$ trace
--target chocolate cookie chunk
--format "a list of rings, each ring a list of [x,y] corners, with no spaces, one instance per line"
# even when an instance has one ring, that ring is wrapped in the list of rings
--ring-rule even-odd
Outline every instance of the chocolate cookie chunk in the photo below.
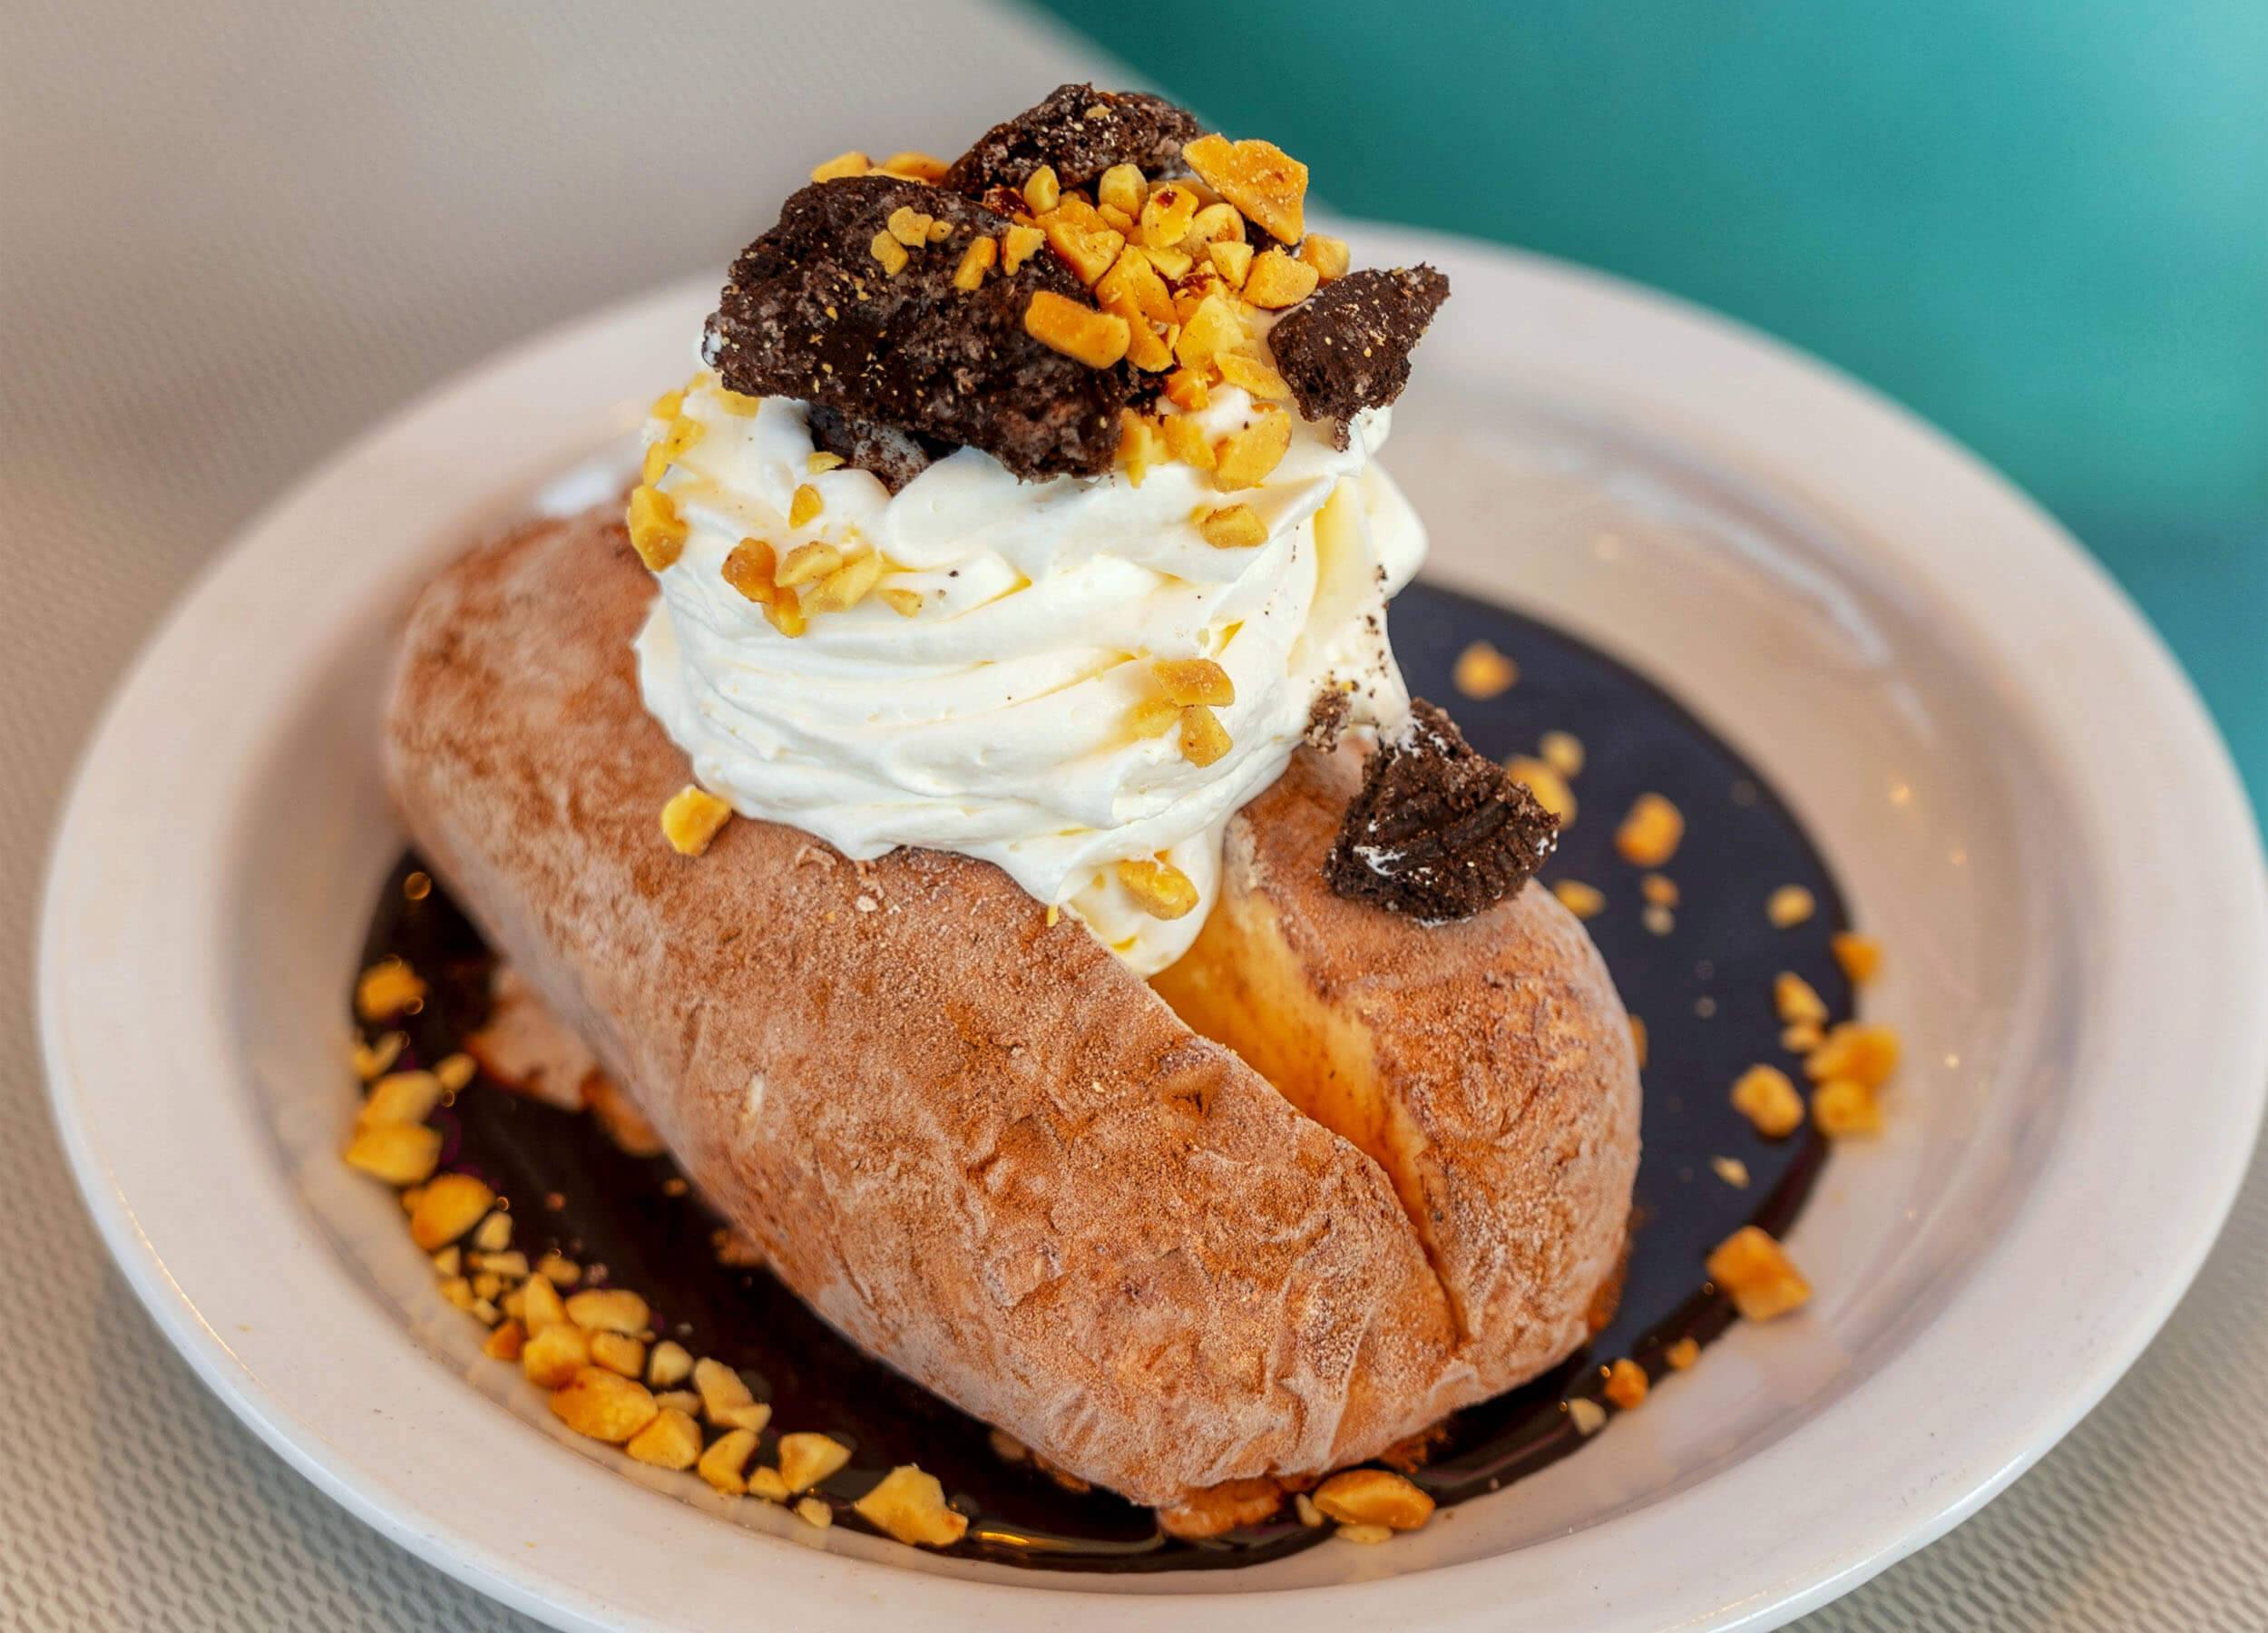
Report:
[[[1409,269],[1357,270],[1331,283],[1286,316],[1268,335],[1276,367],[1290,386],[1302,415],[1310,420],[1336,420],[1338,445],[1345,446],[1347,423],[1360,409],[1392,404],[1408,383],[1411,354],[1450,291],[1447,277],[1429,265]]]
[[[973,199],[982,199],[991,187],[1020,189],[1035,168],[1051,166],[1063,188],[1087,187],[1115,164],[1132,163],[1150,176],[1182,173],[1181,147],[1202,133],[1193,115],[1160,97],[1140,93],[1099,91],[1088,83],[1063,84],[1038,105],[991,130],[952,166],[941,185]]]
[[[1520,889],[1555,848],[1559,822],[1495,762],[1471,750],[1443,710],[1419,699],[1404,732],[1374,754],[1325,864],[1326,879],[1336,894],[1426,922],[1461,920],[1479,914]]]
[[[871,472],[894,494],[935,461],[952,451],[949,445],[889,425],[853,416],[818,404],[812,404],[807,416],[815,447],[840,455],[847,465]]]
[[[750,245],[735,263],[706,335],[703,355],[737,393],[798,397],[859,421],[989,452],[1021,478],[1101,474],[1112,466],[1123,409],[1136,391],[1130,367],[1091,368],[1042,345],[1023,329],[1024,308],[1041,288],[1088,304],[1087,291],[1055,256],[1033,255],[1012,275],[989,272],[974,290],[956,288],[953,275],[973,236],[1002,233],[1010,222],[971,200],[919,182],[873,174],[806,186],[788,199],[777,224]],[[901,208],[944,223],[944,235],[904,253],[894,274],[875,256],[875,243]]]

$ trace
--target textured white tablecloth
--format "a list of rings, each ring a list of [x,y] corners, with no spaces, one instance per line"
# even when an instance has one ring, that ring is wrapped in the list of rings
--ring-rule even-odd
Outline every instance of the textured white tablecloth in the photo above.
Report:
[[[270,1454],[192,1381],[109,1267],[65,1176],[39,1085],[28,953],[39,872],[62,780],[114,676],[186,581],[269,496],[378,415],[503,344],[687,269],[721,268],[813,161],[851,145],[947,146],[1057,82],[1102,68],[1084,49],[1031,19],[956,0],[912,5],[477,5],[426,0],[371,6],[220,0],[194,5],[15,2],[0,11],[0,1628],[496,1628],[525,1625],[364,1530]],[[2257,1164],[2229,1234],[2159,1344],[2069,1442],[1970,1524],[1814,1618],[1817,1628],[2264,1626],[2268,1615],[2268,1177]],[[2136,1084],[2181,1116],[2181,1084]]]

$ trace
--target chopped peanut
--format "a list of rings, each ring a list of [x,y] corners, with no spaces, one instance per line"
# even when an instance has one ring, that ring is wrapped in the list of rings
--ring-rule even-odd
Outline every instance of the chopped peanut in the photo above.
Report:
[[[968,1520],[946,1505],[940,1481],[911,1464],[895,1467],[879,1483],[852,1506],[871,1523],[900,1541],[942,1548],[959,1541],[967,1530]]]
[[[1529,790],[1547,811],[1558,819],[1562,828],[1573,826],[1579,807],[1571,787],[1559,771],[1545,761],[1527,756],[1516,756],[1505,763],[1508,775]]]
[[[1193,253],[1203,253],[1207,246],[1220,242],[1244,243],[1246,240],[1246,222],[1234,206],[1225,202],[1217,202],[1199,207],[1189,220],[1179,243]]]
[[[728,1495],[738,1496],[748,1490],[742,1472],[758,1443],[756,1432],[738,1428],[719,1437],[698,1458],[697,1468],[699,1477],[715,1489]]]
[[[1226,756],[1234,745],[1231,738],[1208,705],[1194,704],[1183,708],[1179,719],[1180,746],[1184,758],[1198,767],[1209,766]]]
[[[922,249],[930,241],[930,231],[934,219],[924,212],[915,210],[909,205],[901,205],[892,211],[885,223],[885,229],[892,238],[908,249]]]
[[[1685,826],[1683,815],[1672,802],[1657,793],[1647,792],[1638,797],[1615,835],[1617,850],[1626,861],[1641,867],[1659,867],[1669,862],[1682,840]]]
[[[366,1021],[384,1020],[406,1012],[415,1012],[421,1006],[427,986],[399,957],[389,957],[364,971],[357,979],[356,993],[356,1011]]]
[[[358,1042],[352,1049],[352,1061],[357,1075],[367,1082],[377,1078],[387,1071],[398,1057],[406,1041],[406,1035],[399,1032],[388,1032],[374,1045]]]
[[[1679,1371],[1687,1370],[1697,1362],[1700,1354],[1699,1342],[1689,1335],[1679,1338],[1668,1345],[1664,1352],[1664,1361],[1671,1369]]]
[[[1226,384],[1242,388],[1257,400],[1283,400],[1291,395],[1289,385],[1271,365],[1243,352],[1221,351],[1211,361]]]
[[[671,1389],[689,1377],[692,1371],[692,1358],[683,1346],[673,1340],[665,1339],[655,1345],[649,1354],[646,1373],[649,1384],[657,1389]]]
[[[440,1132],[421,1124],[385,1124],[357,1131],[343,1154],[347,1165],[397,1187],[419,1184],[431,1176],[438,1163],[442,1141]]]
[[[800,637],[807,629],[807,620],[804,614],[798,594],[793,589],[780,589],[770,601],[763,603],[763,611],[767,621],[784,638],[794,639]]]
[[[770,543],[753,538],[743,538],[728,553],[719,572],[725,582],[751,601],[765,605],[776,600],[778,592],[775,578],[777,566],[777,553]]]
[[[1357,1522],[1342,1524],[1336,1527],[1333,1534],[1336,1539],[1366,1546],[1376,1546],[1391,1540],[1394,1534],[1391,1528],[1381,1524]]]
[[[549,1403],[553,1413],[579,1434],[611,1443],[625,1442],[653,1421],[660,1412],[655,1401],[642,1384],[597,1367],[584,1367],[552,1395]]]
[[[567,1316],[563,1302],[554,1283],[538,1268],[538,1273],[523,1290],[523,1319],[532,1335],[555,1325],[573,1326]]]
[[[692,785],[688,785],[666,803],[660,816],[661,828],[671,847],[682,856],[696,857],[703,855],[731,816],[731,807],[725,802]]]
[[[832,1524],[833,1519],[832,1510],[824,1499],[814,1494],[801,1498],[796,1504],[793,1511],[799,1520],[817,1529],[825,1529]]]
[[[1186,415],[1168,415],[1160,421],[1160,429],[1169,457],[1200,469],[1210,470],[1215,466],[1216,455],[1200,423]]]
[[[1762,1064],[1752,1067],[1736,1081],[1730,1095],[1731,1103],[1766,1138],[1780,1139],[1790,1135],[1804,1122],[1804,1103],[1788,1075],[1775,1068]]]
[[[808,179],[815,183],[866,174],[873,167],[866,153],[854,150],[844,152],[813,168]]]
[[[1895,1072],[1901,1053],[1899,1035],[1886,1024],[1853,1022],[1835,1025],[1804,1063],[1805,1073],[1816,1082],[1834,1078],[1849,1078],[1871,1089],[1882,1087]]]
[[[870,242],[870,252],[875,259],[882,265],[887,276],[894,277],[907,266],[909,255],[905,247],[886,230],[875,234]]]
[[[1783,971],[1775,976],[1774,993],[1775,1012],[1781,1021],[1786,1024],[1823,1023],[1830,1013],[1823,1001],[1810,984],[1794,973]]]
[[[1209,406],[1209,389],[1205,375],[1195,367],[1182,367],[1169,373],[1164,384],[1164,392],[1168,401],[1188,413],[1199,412]],[[1177,335],[1177,353],[1179,339]]]
[[[645,1345],[637,1338],[618,1333],[601,1331],[591,1335],[590,1348],[592,1364],[627,1377],[642,1378],[645,1369]]]
[[[1050,246],[1083,284],[1093,286],[1117,263],[1126,244],[1125,235],[1112,228],[1099,216],[1075,203],[1068,203],[1042,217],[1039,222]]]
[[[1030,257],[1046,244],[1045,234],[1039,229],[1025,225],[1011,225],[1002,236],[1001,263],[1004,274],[1013,275]]]
[[[431,1253],[456,1240],[481,1220],[494,1202],[494,1193],[486,1184],[469,1175],[451,1173],[437,1176],[428,1183],[408,1224],[412,1239],[422,1251]]]
[[[1095,284],[1096,298],[1107,307],[1123,308],[1157,323],[1172,324],[1178,316],[1166,283],[1149,257],[1136,249],[1127,248]]]
[[[1631,1014],[1628,1018],[1628,1032],[1633,1046],[1636,1063],[1642,1071],[1647,1065],[1649,1041],[1648,1028],[1641,1017]]]
[[[453,1096],[470,1084],[478,1072],[477,1064],[469,1054],[460,1051],[445,1057],[434,1066],[434,1073],[445,1094]]]
[[[1245,339],[1245,328],[1228,298],[1217,291],[1208,293],[1183,317],[1183,326],[1174,347],[1177,359],[1185,368],[1200,369],[1220,353],[1241,346]]]
[[[1250,425],[1221,439],[1216,449],[1215,485],[1227,492],[1259,485],[1275,469],[1289,448],[1289,416],[1281,409],[1270,408],[1260,411]]]
[[[1801,1306],[1809,1297],[1812,1289],[1772,1236],[1753,1225],[1739,1229],[1710,1254],[1706,1266],[1709,1277],[1732,1298],[1742,1317],[1754,1321],[1767,1321]]]
[[[1284,308],[1299,303],[1314,292],[1319,280],[1315,269],[1294,259],[1279,249],[1272,249],[1254,259],[1241,287],[1245,298],[1262,308]]]
[[[1198,890],[1188,875],[1168,862],[1149,858],[1129,858],[1118,863],[1115,870],[1122,885],[1139,905],[1153,917],[1170,920],[1183,916],[1198,905]]]
[[[947,162],[927,153],[910,151],[894,153],[875,167],[884,172],[907,180],[918,181],[934,185],[941,181],[951,168]]]
[[[1195,193],[1187,187],[1165,181],[1150,191],[1138,215],[1138,230],[1143,245],[1158,249],[1170,249],[1181,246],[1198,213],[1199,202]],[[1241,238],[1241,222],[1237,234]]]
[[[1627,1357],[1616,1359],[1608,1368],[1603,1392],[1609,1402],[1624,1411],[1634,1409],[1644,1402],[1648,1393],[1649,1382],[1647,1373],[1634,1361]]]
[[[821,542],[813,542],[791,549],[781,562],[775,575],[775,582],[781,588],[795,587],[824,579],[842,566],[845,559],[842,552],[835,545]]]
[[[517,1320],[506,1320],[492,1331],[482,1345],[484,1354],[493,1359],[512,1362],[521,1359],[526,1338],[525,1331]]]
[[[1180,249],[1143,245],[1142,251],[1159,273],[1168,279],[1179,279],[1188,276],[1194,263],[1191,255]]]
[[[924,610],[924,601],[921,592],[902,587],[885,587],[877,591],[877,596],[899,616],[909,618],[916,616]]]
[[[1597,1402],[1578,1396],[1566,1403],[1570,1420],[1579,1434],[1587,1437],[1597,1433],[1606,1423],[1606,1412]]]
[[[1581,739],[1570,733],[1555,730],[1543,733],[1539,743],[1539,753],[1543,759],[1563,776],[1571,778],[1580,774],[1586,762],[1586,751]]]
[[[1255,253],[1250,244],[1238,240],[1229,240],[1211,243],[1207,246],[1207,254],[1212,265],[1231,286],[1242,289],[1253,267]]]
[[[1737,1189],[1746,1189],[1751,1182],[1751,1175],[1745,1162],[1738,1159],[1725,1156],[1716,1156],[1711,1159],[1711,1169],[1720,1179]]]
[[[1462,695],[1479,701],[1496,698],[1518,683],[1520,673],[1517,663],[1486,640],[1475,640],[1463,649],[1452,667],[1452,685]]]
[[[846,462],[843,455],[827,450],[815,450],[806,459],[807,471],[814,474],[823,474],[843,466]]]
[[[809,484],[797,484],[791,497],[788,518],[790,528],[801,528],[818,517],[824,510],[824,500],[818,491]]]
[[[358,1128],[391,1123],[419,1124],[439,1106],[445,1092],[444,1084],[435,1072],[415,1071],[390,1074],[379,1079],[371,1088],[356,1117]]]
[[[1765,911],[1767,921],[1775,928],[1791,928],[1808,921],[1813,914],[1816,904],[1813,894],[1804,886],[1790,885],[1775,888],[1767,898]]]
[[[776,1468],[767,1465],[750,1471],[748,1481],[748,1491],[749,1494],[768,1501],[784,1504],[791,1495],[785,1479]]]
[[[1099,204],[1115,208],[1131,216],[1139,216],[1147,200],[1149,190],[1148,182],[1139,168],[1130,163],[1121,163],[1107,169],[1096,182],[1096,192]]]
[[[1590,919],[1605,910],[1608,902],[1602,893],[1589,885],[1571,879],[1561,879],[1552,885],[1553,893],[1564,906],[1579,919]]]
[[[650,1465],[679,1472],[693,1467],[702,1452],[700,1430],[690,1416],[676,1408],[662,1408],[655,1418],[629,1440],[624,1450],[632,1459]]]
[[[1022,190],[1022,195],[1027,207],[1036,217],[1057,209],[1061,200],[1058,175],[1051,166],[1042,165],[1034,171],[1027,179]]]
[[[1816,1085],[1812,1097],[1812,1116],[1820,1131],[1830,1138],[1866,1137],[1879,1134],[1883,1125],[1876,1091],[1865,1083],[1848,1078],[1831,1078]]]
[[[1207,658],[1162,659],[1156,660],[1151,669],[1168,698],[1177,705],[1201,704],[1227,707],[1235,703],[1235,690],[1231,679],[1218,662]]]
[[[1879,971],[1882,956],[1882,946],[1873,938],[1852,933],[1837,933],[1831,937],[1831,951],[1849,980],[1855,985],[1863,984],[1873,978]]]
[[[880,576],[884,563],[879,552],[866,549],[851,557],[807,592],[808,604],[812,609],[844,611],[855,606],[871,592]]]
[[[692,1376],[709,1422],[720,1427],[760,1432],[769,1421],[770,1409],[767,1403],[757,1403],[738,1372],[706,1356],[695,1363]]]
[[[824,1433],[799,1433],[781,1435],[778,1446],[778,1468],[790,1492],[801,1492],[823,1481],[848,1463],[850,1450]]]
[[[1296,243],[1304,235],[1304,198],[1308,178],[1307,169],[1271,143],[1255,139],[1230,142],[1218,134],[1208,134],[1184,145],[1183,156],[1196,174],[1223,199],[1284,243]]]
[[[1313,1493],[1314,1504],[1323,1514],[1344,1524],[1381,1524],[1395,1530],[1410,1530],[1422,1526],[1434,1511],[1434,1500],[1403,1476],[1381,1469],[1363,1468],[1344,1471],[1326,1479]]]
[[[1252,548],[1266,543],[1267,537],[1267,527],[1249,505],[1238,504],[1212,510],[1203,516],[1198,524],[1201,534],[1208,543],[1217,548]]]
[[[618,1288],[594,1288],[574,1294],[564,1302],[567,1317],[574,1325],[589,1332],[604,1332],[635,1335],[650,1328],[650,1312],[646,1300],[635,1292]]]
[[[1050,290],[1036,290],[1024,313],[1024,328],[1030,335],[1050,347],[1093,368],[1108,368],[1125,357],[1129,342],[1129,326],[1123,318],[1088,308]]]
[[[1139,739],[1153,738],[1177,728],[1179,723],[1182,707],[1165,696],[1144,699],[1129,711],[1126,726],[1133,738]]]
[[[973,239],[957,267],[953,280],[954,288],[964,292],[975,290],[981,287],[985,273],[994,266],[999,255],[999,245],[992,238],[980,235]]]
[[[1155,422],[1132,409],[1121,410],[1121,433],[1118,451],[1119,463],[1126,469],[1131,484],[1139,488],[1151,464],[1161,462],[1164,452],[1163,437]],[[1148,326],[1137,316],[1129,320],[1130,328],[1148,334]]]
[[[1351,253],[1346,241],[1328,235],[1309,232],[1300,243],[1299,259],[1315,269],[1322,281],[1328,282],[1345,276],[1351,267]]]
[[[590,1364],[589,1337],[580,1329],[563,1321],[533,1332],[525,1342],[520,1358],[524,1374],[540,1387],[555,1388],[564,1384]]]

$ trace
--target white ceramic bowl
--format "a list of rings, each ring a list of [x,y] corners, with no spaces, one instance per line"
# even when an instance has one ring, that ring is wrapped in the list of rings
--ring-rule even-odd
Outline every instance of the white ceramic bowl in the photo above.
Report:
[[[925,1628],[1144,1627],[1165,1607],[1188,1628],[1243,1628],[1257,1613],[1307,1628],[1528,1624],[1556,1628],[1762,1626],[1822,1601],[1960,1520],[2052,1444],[2130,1363],[2188,1284],[2235,1190],[2268,1083],[2268,887],[2243,796],[2194,696],[2128,606],[2040,513],[1928,429],[1815,366],[1717,320],[1591,276],[1467,244],[1363,232],[1365,259],[1434,259],[1457,284],[1387,455],[1434,529],[1434,574],[1560,622],[1667,684],[1765,769],[1810,824],[1890,963],[1870,1004],[1902,1029],[1910,1053],[1886,1139],[1837,1153],[1791,1245],[1821,1291],[1801,1316],[1740,1331],[1569,1461],[1382,1550],[1334,1545],[1248,1571],[1127,1579],[1050,1577],[925,1555],[840,1530],[822,1534],[572,1441],[435,1293],[389,1194],[347,1173],[335,1157],[352,1110],[343,1002],[372,895],[400,843],[377,778],[375,719],[390,636],[415,585],[474,533],[521,509],[601,494],[645,401],[685,373],[713,280],[670,288],[511,353],[408,410],[307,480],[219,562],[151,646],[109,711],[68,803],[41,930],[43,1022],[56,1115],[93,1214],[136,1291],[206,1380],[294,1466],[398,1541],[475,1585],[559,1625],[714,1628],[750,1614],[820,1628],[913,1615]]]

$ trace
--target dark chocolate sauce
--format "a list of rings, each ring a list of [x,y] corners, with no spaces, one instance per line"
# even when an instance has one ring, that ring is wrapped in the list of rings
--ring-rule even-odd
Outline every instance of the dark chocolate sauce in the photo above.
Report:
[[[1565,1404],[1578,1395],[1601,1403],[1604,1364],[1628,1355],[1658,1380],[1677,1339],[1711,1340],[1733,1320],[1728,1301],[1705,1286],[1707,1251],[1745,1222],[1781,1235],[1801,1209],[1824,1159],[1824,1144],[1810,1129],[1784,1142],[1765,1141],[1727,1101],[1729,1084],[1751,1063],[1794,1064],[1781,1049],[1771,986],[1782,969],[1808,980],[1839,1021],[1851,1013],[1851,989],[1829,950],[1829,934],[1849,926],[1835,883],[1793,816],[1753,769],[1662,690],[1593,649],[1509,611],[1420,583],[1393,603],[1393,635],[1413,692],[1446,702],[1474,748],[1497,758],[1536,752],[1541,733],[1563,729],[1582,739],[1588,762],[1573,784],[1581,807],[1541,876],[1591,884],[1609,904],[1588,926],[1648,1038],[1641,1159],[1630,1252],[1617,1309],[1587,1349],[1530,1384],[1451,1416],[1414,1479],[1445,1505],[1495,1490],[1575,1451],[1583,1441]],[[714,1251],[719,1220],[684,1189],[670,1159],[628,1157],[592,1120],[478,1081],[435,1113],[446,1167],[476,1173],[511,1201],[518,1246],[533,1259],[552,1248],[650,1300],[660,1332],[738,1367],[774,1412],[762,1458],[777,1431],[822,1430],[854,1448],[852,1462],[821,1488],[840,1522],[864,1526],[847,1506],[894,1463],[919,1462],[974,1520],[957,1553],[1051,1570],[1139,1571],[1237,1567],[1296,1551],[1325,1535],[1290,1518],[1198,1543],[1166,1537],[1151,1512],[1104,1491],[1070,1492],[1031,1463],[1004,1461],[982,1424],[846,1342],[763,1270],[727,1266]],[[387,882],[367,940],[366,965],[389,954],[405,958],[431,985],[421,1012],[394,1024],[409,1034],[404,1065],[438,1061],[484,1019],[493,955],[412,855]],[[1665,869],[1681,893],[1667,934],[1647,927],[1638,871],[1614,854],[1613,830],[1633,799],[1649,789],[1668,797],[1686,816],[1686,839]],[[1491,700],[1461,697],[1450,680],[1456,656],[1472,640],[1487,640],[1517,660],[1519,683]],[[1780,931],[1765,921],[1765,898],[1783,884],[1807,887],[1818,909],[1804,925]],[[1713,1169],[1718,1157],[1744,1163],[1750,1183],[1736,1188]],[[1674,1386],[1647,1409],[1677,1411]]]

